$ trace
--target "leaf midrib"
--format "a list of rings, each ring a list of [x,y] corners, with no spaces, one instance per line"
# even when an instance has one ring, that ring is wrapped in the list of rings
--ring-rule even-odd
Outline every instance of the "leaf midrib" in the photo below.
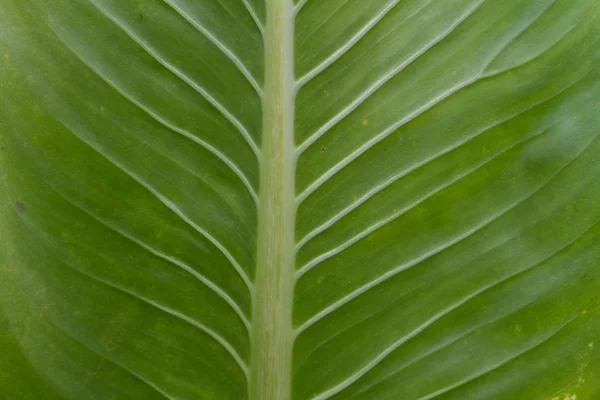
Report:
[[[258,240],[256,276],[251,338],[251,367],[249,393],[249,400],[289,400],[291,396],[292,349],[293,343],[292,311],[295,253],[294,226],[296,210],[294,187],[295,157],[293,123],[296,86],[294,78],[293,29],[294,9],[293,0],[267,0],[267,18],[265,34],[265,86],[263,100],[263,127],[260,178],[260,203],[258,215]]]

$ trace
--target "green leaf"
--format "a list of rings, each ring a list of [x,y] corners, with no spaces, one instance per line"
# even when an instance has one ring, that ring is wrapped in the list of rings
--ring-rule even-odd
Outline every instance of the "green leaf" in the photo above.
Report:
[[[600,399],[600,2],[591,0],[265,0],[0,0],[0,398],[10,400],[235,399],[266,400],[523,399],[573,400]]]

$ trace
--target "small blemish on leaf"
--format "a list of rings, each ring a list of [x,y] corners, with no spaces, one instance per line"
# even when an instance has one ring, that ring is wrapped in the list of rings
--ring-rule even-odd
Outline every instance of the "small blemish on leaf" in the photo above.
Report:
[[[312,160],[308,160],[307,165],[311,165],[312,164]]]
[[[16,202],[15,206],[17,210],[17,211],[22,212],[26,211],[26,207],[22,202],[18,201],[19,202]]]
[[[363,119],[362,121],[362,125],[366,127],[367,125],[368,127],[368,121],[367,119]]]
[[[326,148],[322,148],[321,151],[323,153],[327,152],[326,151]]]

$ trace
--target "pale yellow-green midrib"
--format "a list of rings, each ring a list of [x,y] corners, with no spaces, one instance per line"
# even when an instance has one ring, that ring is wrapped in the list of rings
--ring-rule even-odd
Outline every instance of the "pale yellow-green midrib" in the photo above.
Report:
[[[292,308],[294,253],[294,222],[295,218],[294,191],[294,151],[293,128],[294,97],[293,56],[293,0],[267,0],[267,19],[265,33],[265,85],[263,105],[263,128],[260,188],[260,205],[258,221],[258,248],[252,336],[251,378],[249,393],[250,400],[287,400],[291,398],[291,370],[293,335],[291,314]]]

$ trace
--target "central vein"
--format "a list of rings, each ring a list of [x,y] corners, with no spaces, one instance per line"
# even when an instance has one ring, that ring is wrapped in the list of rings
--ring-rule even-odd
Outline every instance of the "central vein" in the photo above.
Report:
[[[267,0],[267,20],[265,34],[265,86],[263,106],[263,123],[262,156],[260,187],[260,205],[258,225],[258,243],[255,300],[253,313],[252,350],[252,370],[249,396],[251,400],[289,400],[291,396],[291,371],[293,336],[291,313],[293,289],[295,200],[294,195],[294,140],[293,136],[294,90],[293,61],[293,0]]]

